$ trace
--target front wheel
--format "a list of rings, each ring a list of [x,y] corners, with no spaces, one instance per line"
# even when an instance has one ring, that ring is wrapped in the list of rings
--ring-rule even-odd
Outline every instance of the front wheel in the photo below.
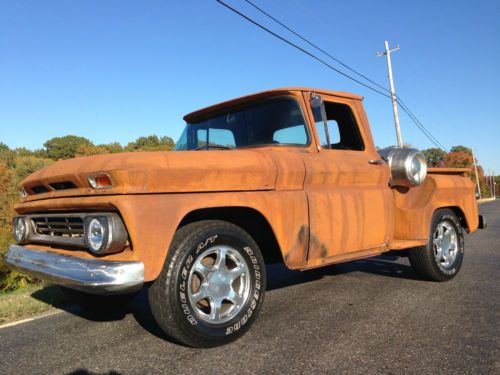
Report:
[[[451,279],[456,276],[461,267],[464,255],[464,243],[462,227],[456,214],[451,209],[441,209],[436,211],[432,219],[431,228],[428,244],[425,246],[410,249],[408,253],[410,262],[415,271],[420,275],[427,279],[435,281],[446,281]]]
[[[225,344],[236,339],[245,333],[255,319],[264,299],[265,287],[265,265],[258,246],[249,234],[234,224],[222,221],[209,220],[190,224],[183,227],[176,233],[162,271],[149,290],[149,298],[152,312],[159,326],[172,338],[191,347],[211,347]]]

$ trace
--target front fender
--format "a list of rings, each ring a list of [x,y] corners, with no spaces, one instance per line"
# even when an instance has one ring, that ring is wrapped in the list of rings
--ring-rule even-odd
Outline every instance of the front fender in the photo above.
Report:
[[[123,252],[104,256],[102,259],[117,261],[140,260],[144,265],[144,282],[152,281],[159,275],[174,235],[184,217],[194,210],[231,206],[251,208],[262,214],[271,226],[284,259],[289,259],[287,266],[294,268],[293,260],[301,262],[307,251],[307,241],[304,241],[303,230],[308,227],[308,212],[306,195],[301,189],[294,191],[272,191],[172,194],[151,194],[96,196],[79,198],[62,198],[22,203],[16,207],[16,211],[20,214],[38,211],[118,210],[128,231],[131,242],[130,248]],[[52,252],[69,253],[85,258],[94,257],[86,251],[71,251],[54,248],[46,248]],[[292,257],[286,256],[293,253]]]

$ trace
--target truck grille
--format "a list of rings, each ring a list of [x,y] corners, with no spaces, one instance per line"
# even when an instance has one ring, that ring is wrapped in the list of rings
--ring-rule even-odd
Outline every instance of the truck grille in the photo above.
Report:
[[[40,217],[31,217],[36,235],[37,234],[42,235],[57,236],[78,237],[82,237],[84,232],[83,227],[83,219],[80,217],[54,216],[42,216]]]
[[[35,242],[55,244],[60,244],[72,246],[85,246],[84,235],[84,220],[85,214],[75,214],[70,213],[66,214],[40,214],[28,215],[24,216],[28,219],[29,229],[29,233],[28,237],[29,241]]]

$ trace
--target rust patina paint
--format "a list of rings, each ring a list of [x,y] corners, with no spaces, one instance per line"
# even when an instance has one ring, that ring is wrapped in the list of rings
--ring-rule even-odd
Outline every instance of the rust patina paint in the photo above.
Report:
[[[425,244],[429,235],[431,217],[437,208],[452,207],[461,213],[468,231],[475,231],[479,223],[473,183],[465,176],[467,169],[431,169],[424,184],[412,189],[389,188],[389,166],[367,164],[370,159],[380,159],[374,145],[367,117],[362,106],[362,98],[354,94],[304,88],[285,88],[255,94],[218,104],[185,116],[185,120],[192,120],[234,105],[278,95],[293,96],[302,107],[312,141],[307,147],[265,147],[248,150],[230,150],[128,153],[93,156],[61,161],[32,174],[20,184],[28,191],[35,186],[64,181],[72,181],[77,188],[31,195],[15,207],[17,213],[90,210],[95,211],[119,211],[129,232],[130,243],[122,252],[100,257],[106,260],[140,260],[145,264],[145,281],[154,280],[159,274],[174,234],[184,217],[193,211],[206,208],[229,207],[251,208],[261,213],[271,226],[287,267],[294,269],[304,269],[378,254],[391,249],[402,249]],[[319,139],[308,102],[311,92],[321,95],[325,101],[331,101],[349,106],[358,124],[365,147],[364,151],[328,150],[319,148]],[[111,189],[95,190],[88,185],[87,176],[99,172],[106,172],[114,183]],[[92,258],[90,252],[27,244],[28,248]]]

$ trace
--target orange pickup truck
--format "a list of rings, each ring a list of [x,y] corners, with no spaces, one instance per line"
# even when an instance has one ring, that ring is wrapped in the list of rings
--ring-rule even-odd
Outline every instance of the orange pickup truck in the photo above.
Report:
[[[475,186],[467,176],[468,169],[427,169],[425,159],[417,150],[396,148],[376,150],[361,97],[348,93],[302,88],[285,88],[254,94],[212,106],[186,115],[186,127],[173,152],[147,152],[100,155],[60,161],[33,174],[21,183],[22,202],[17,205],[13,225],[16,244],[8,249],[5,261],[12,268],[61,285],[64,290],[83,300],[94,295],[106,295],[106,300],[131,295],[147,284],[151,309],[160,327],[173,338],[190,346],[207,347],[220,345],[240,337],[254,321],[263,302],[266,286],[266,263],[282,262],[290,269],[303,270],[399,250],[401,255],[407,255],[416,272],[427,279],[443,281],[453,278],[461,267],[464,251],[463,231],[472,232],[486,224],[477,209]]]

